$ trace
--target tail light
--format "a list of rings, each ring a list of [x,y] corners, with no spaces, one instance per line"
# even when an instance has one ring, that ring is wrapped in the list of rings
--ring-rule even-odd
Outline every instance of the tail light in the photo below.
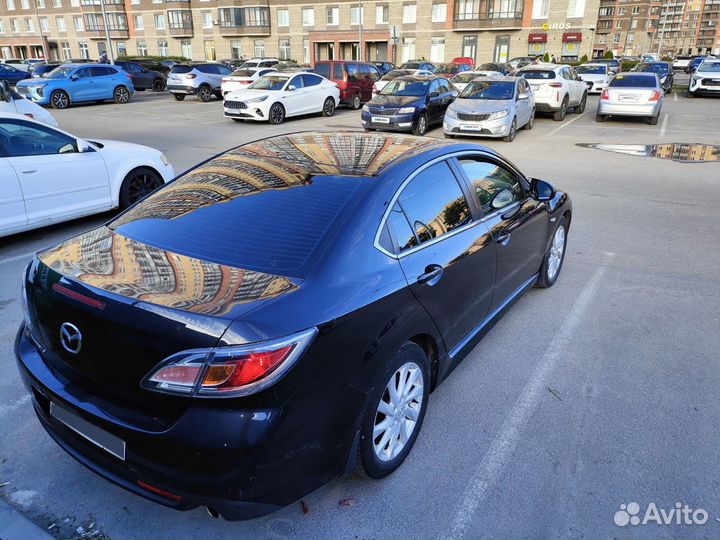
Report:
[[[196,78],[197,75],[195,74],[190,73],[185,75],[185,77],[188,79],[192,79]]]
[[[606,89],[604,89],[601,95],[601,100],[609,100],[609,91]]]
[[[229,82],[232,80],[229,78],[223,78],[222,77],[221,82]]]
[[[660,100],[661,95],[659,91],[653,91],[652,95],[651,96],[648,101],[651,102],[656,102]]]
[[[376,94],[378,92],[377,87],[375,84],[373,84],[372,91],[373,94]]]
[[[347,71],[343,70],[343,82],[346,83],[347,83],[348,79]]]
[[[140,384],[146,389],[160,392],[201,397],[236,397],[256,393],[275,383],[292,367],[311,343],[317,332],[315,327],[285,338],[246,345],[186,350],[170,356],[149,372]]]
[[[554,82],[555,83],[550,83],[549,86],[553,88],[562,88],[562,83]]]

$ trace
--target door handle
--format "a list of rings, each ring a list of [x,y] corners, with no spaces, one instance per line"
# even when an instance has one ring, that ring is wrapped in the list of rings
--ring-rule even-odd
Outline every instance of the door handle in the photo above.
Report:
[[[511,237],[511,233],[506,232],[501,234],[496,238],[496,243],[500,245],[505,246],[509,243]]]
[[[417,279],[417,284],[426,284],[432,286],[436,284],[441,278],[444,270],[442,266],[435,264],[430,265],[426,266],[424,274],[420,275]]]
[[[24,174],[32,174],[37,172],[37,169],[23,169],[20,171]]]

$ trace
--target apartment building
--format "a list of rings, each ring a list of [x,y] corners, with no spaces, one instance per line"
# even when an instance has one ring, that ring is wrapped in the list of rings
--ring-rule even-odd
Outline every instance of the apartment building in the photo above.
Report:
[[[320,59],[357,59],[361,51],[364,59],[402,62],[415,57],[444,62],[458,56],[470,56],[480,62],[508,60],[512,57],[547,53],[572,60],[591,53],[597,14],[601,0],[381,0],[374,1],[301,0],[104,0],[113,55],[180,55],[196,60],[213,60],[259,56],[277,56],[308,64]],[[101,0],[0,0],[0,53],[5,57],[40,57],[45,44],[48,56],[55,59],[98,58],[107,48]],[[362,47],[358,46],[361,27]]]
[[[657,31],[662,4],[661,0],[600,0],[596,33],[593,49],[593,57],[601,57],[610,51],[616,56],[635,56],[652,51],[652,44]]]
[[[663,5],[657,38],[657,49],[661,49],[663,54],[694,54],[709,53],[720,54],[720,29],[717,24],[720,14],[720,0],[670,0]]]

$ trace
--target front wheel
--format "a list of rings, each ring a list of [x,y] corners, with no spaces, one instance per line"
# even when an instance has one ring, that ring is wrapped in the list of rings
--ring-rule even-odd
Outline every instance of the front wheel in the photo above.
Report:
[[[543,261],[538,281],[536,287],[543,288],[547,288],[553,285],[559,275],[564,259],[568,229],[568,224],[565,216],[561,217]]]
[[[360,459],[359,470],[366,476],[377,479],[384,478],[396,470],[408,456],[417,438],[426,412],[430,381],[430,367],[427,355],[416,343],[406,342],[387,365],[386,370],[371,397],[362,423],[359,455]]]
[[[114,91],[113,98],[116,104],[124,104],[130,102],[130,92],[126,87],[122,86],[118,86]]]
[[[513,118],[508,134],[504,137],[503,136],[503,141],[506,142],[511,142],[514,140],[516,132],[517,122],[516,118]]]
[[[428,124],[427,116],[423,113],[418,117],[413,133],[418,136],[421,136],[425,134],[427,130]]]
[[[269,111],[269,117],[268,119],[269,123],[277,125],[283,123],[285,116],[285,109],[280,103],[276,103],[272,105]]]
[[[162,178],[155,170],[145,167],[139,167],[129,172],[126,176],[121,186],[119,200],[120,208],[124,209],[139,201],[159,187],[164,183]]]
[[[335,101],[332,97],[328,97],[325,101],[323,105],[322,112],[322,116],[329,117],[334,115],[335,109]]]
[[[359,94],[354,94],[351,101],[351,109],[356,110],[360,109],[361,105],[361,101],[360,96]]]
[[[587,93],[584,93],[580,103],[575,109],[576,114],[580,114],[584,113],[586,107],[587,97]]]
[[[689,90],[687,90],[686,93],[686,97],[689,98],[694,98],[695,96],[695,94]]]
[[[162,79],[159,78],[154,80],[152,86],[152,90],[156,92],[161,92],[165,90],[166,82]]]
[[[553,116],[554,121],[563,121],[567,113],[568,103],[568,98],[566,95],[561,104],[560,110],[556,111]]]
[[[61,90],[58,90],[52,93],[50,100],[52,107],[56,109],[64,109],[68,107],[70,103],[70,99],[67,93]]]

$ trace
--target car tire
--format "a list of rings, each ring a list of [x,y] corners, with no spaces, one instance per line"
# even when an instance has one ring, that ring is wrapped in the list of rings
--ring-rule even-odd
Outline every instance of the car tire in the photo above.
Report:
[[[51,106],[56,109],[66,109],[70,104],[70,100],[69,96],[65,91],[61,90],[56,90],[51,94],[50,99]]]
[[[534,122],[536,114],[536,111],[534,107],[532,111],[531,110],[531,115],[528,121],[523,128],[523,129],[528,130],[532,130],[534,126]]]
[[[156,189],[164,184],[162,177],[154,169],[147,167],[139,167],[130,171],[125,177],[121,185],[119,196],[119,204],[121,209],[125,209],[143,198]]]
[[[351,99],[351,108],[354,110],[359,110],[361,106],[361,102],[360,95],[356,93],[355,95],[354,93]]]
[[[585,110],[587,101],[587,93],[584,93],[580,103],[573,111],[577,114],[583,114]]]
[[[457,137],[453,134],[444,133],[444,138],[449,138],[451,139]]]
[[[559,220],[541,267],[538,280],[535,286],[539,288],[547,288],[552,286],[556,281],[561,271],[566,249],[569,224],[563,215]]]
[[[268,123],[276,125],[282,124],[285,118],[285,110],[282,104],[276,103],[270,107],[268,117]]]
[[[374,128],[370,128],[364,127],[364,131],[369,132],[375,131],[375,129]]]
[[[563,121],[567,113],[568,103],[568,96],[565,96],[562,101],[560,110],[554,112],[553,117],[554,121]]]
[[[172,94],[175,100],[178,101],[182,101],[184,100],[186,96],[183,94]]]
[[[503,139],[504,142],[511,142],[514,140],[517,129],[517,119],[513,118],[508,135],[504,136]]]
[[[119,86],[114,89],[113,95],[113,100],[118,104],[127,104],[130,100],[130,92],[127,87],[123,86]]]
[[[598,122],[603,122],[606,120],[606,116],[599,113],[596,113],[595,121]]]
[[[162,92],[165,90],[166,84],[164,80],[160,78],[158,78],[153,81],[152,86],[152,90],[155,92]]]
[[[324,102],[322,110],[322,116],[326,117],[330,117],[334,115],[335,109],[335,101],[332,97],[328,97]]]
[[[244,122],[244,120],[240,118],[233,118],[231,119],[235,122],[241,123],[239,122]]]
[[[689,98],[694,98],[695,96],[695,94],[689,90],[687,90],[686,93],[686,97]]]
[[[384,371],[371,395],[361,426],[359,450],[359,463],[358,470],[361,475],[379,480],[389,475],[399,467],[410,453],[420,431],[427,407],[430,383],[430,362],[422,348],[413,342],[406,342],[386,366]],[[401,429],[405,429],[405,441],[400,440]]]
[[[198,90],[198,97],[201,102],[206,103],[211,101],[213,93],[212,89],[206,85],[202,85]]]
[[[647,121],[649,125],[657,125],[659,118],[659,113],[657,116],[649,117],[648,117]]]
[[[426,114],[422,113],[418,118],[416,122],[413,130],[413,134],[419,136],[423,136],[427,132],[428,122]]]

